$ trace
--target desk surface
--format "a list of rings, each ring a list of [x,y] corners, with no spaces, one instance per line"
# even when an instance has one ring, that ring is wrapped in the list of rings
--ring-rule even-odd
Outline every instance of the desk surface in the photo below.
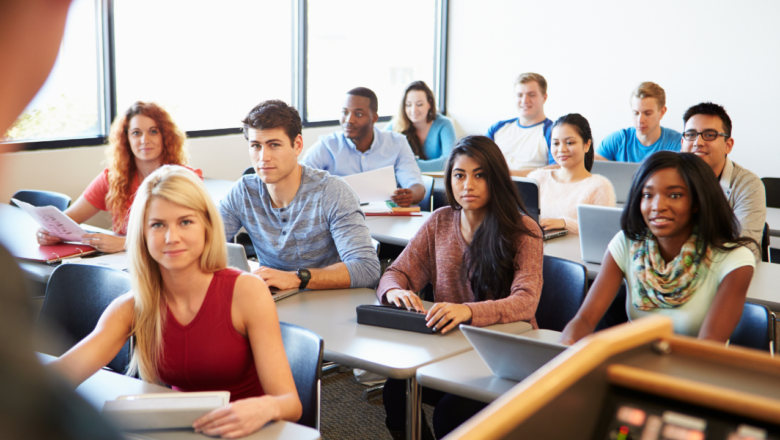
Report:
[[[100,370],[80,385],[75,391],[100,412],[106,400],[115,400],[118,396],[149,393],[176,393],[177,391],[105,370]],[[319,431],[293,423],[281,421],[270,424],[259,431],[245,438],[251,440],[285,440],[290,439],[315,440],[320,438]],[[141,433],[134,433],[128,438],[167,440],[207,439],[211,437],[195,433],[191,430],[167,430],[163,431],[145,431]],[[48,355],[39,354],[39,358],[44,364],[49,362],[55,358]]]
[[[203,181],[205,185],[215,204],[219,205],[220,201],[227,195],[232,187],[236,182],[236,181],[218,179],[204,178]]]
[[[405,246],[414,236],[431,214],[430,212],[422,212],[420,216],[385,216],[367,217],[366,222],[372,238],[382,243],[386,243],[401,246]]]
[[[336,363],[363,369],[397,379],[411,379],[421,366],[471,350],[471,346],[459,329],[444,335],[438,333],[431,335],[357,324],[356,307],[365,304],[378,304],[375,291],[368,289],[345,289],[325,291],[305,291],[276,302],[279,320],[302,326],[320,335],[324,340],[325,358]],[[518,334],[532,329],[529,323],[522,322],[502,324],[489,327],[495,330]]]
[[[472,350],[450,358],[424,366],[417,371],[416,377],[420,385],[487,403],[490,403],[518,383],[512,380],[503,379],[493,375],[489,368],[475,351]],[[524,336],[550,342],[557,342],[561,333],[549,330],[533,330],[522,334]]]
[[[766,222],[769,226],[770,231],[770,235],[780,237],[780,208],[767,208]]]

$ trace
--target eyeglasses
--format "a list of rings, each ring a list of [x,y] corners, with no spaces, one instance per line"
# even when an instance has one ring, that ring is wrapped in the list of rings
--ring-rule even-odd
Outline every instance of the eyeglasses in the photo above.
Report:
[[[709,129],[702,132],[697,132],[694,130],[687,131],[682,134],[682,137],[687,141],[695,141],[700,134],[705,141],[712,141],[716,140],[718,136],[722,136],[726,139],[730,137],[728,134],[722,133],[717,132],[716,130]]]

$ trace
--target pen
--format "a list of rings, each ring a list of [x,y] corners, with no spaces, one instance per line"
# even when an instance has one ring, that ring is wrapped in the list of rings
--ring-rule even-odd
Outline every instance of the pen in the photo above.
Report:
[[[365,206],[369,204],[368,202],[364,203],[360,203],[360,206]]]

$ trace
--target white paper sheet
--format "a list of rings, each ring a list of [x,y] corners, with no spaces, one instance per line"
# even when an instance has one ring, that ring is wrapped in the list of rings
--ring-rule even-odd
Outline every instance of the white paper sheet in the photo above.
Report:
[[[127,271],[129,267],[129,263],[126,252],[117,252],[119,253],[106,254],[95,257],[80,257],[64,260],[63,259],[63,264],[72,264],[93,265],[107,267],[119,270]]]
[[[16,199],[12,199],[14,203],[21,208],[33,218],[37,223],[51,234],[67,242],[81,242],[81,236],[88,233],[83,229],[74,221],[57,208],[53,206],[36,207]]]
[[[360,206],[360,209],[365,213],[391,213],[393,209],[391,209],[384,200],[380,202],[375,202],[369,203],[365,205]]]
[[[396,189],[396,182],[395,178],[394,167],[390,166],[379,169],[354,175],[342,177],[352,188],[357,194],[361,203],[383,202],[389,200]]]

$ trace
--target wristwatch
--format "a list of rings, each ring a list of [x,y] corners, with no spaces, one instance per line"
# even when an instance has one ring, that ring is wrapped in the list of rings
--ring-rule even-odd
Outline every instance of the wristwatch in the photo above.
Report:
[[[296,274],[301,281],[299,288],[301,290],[305,289],[307,285],[311,278],[311,274],[309,270],[307,269],[298,269],[296,273]]]

